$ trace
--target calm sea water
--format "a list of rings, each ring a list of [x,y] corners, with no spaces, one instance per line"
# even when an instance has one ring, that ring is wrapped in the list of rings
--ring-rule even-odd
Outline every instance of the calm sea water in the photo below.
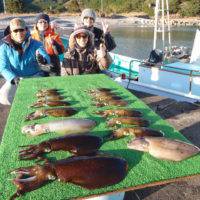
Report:
[[[153,45],[153,26],[152,28],[146,27],[120,27],[116,28],[112,28],[111,32],[115,39],[117,46],[117,47],[113,52],[139,59],[145,59],[149,57],[149,54],[152,49]],[[195,27],[174,27],[171,32],[172,44],[174,46],[184,46],[192,48],[195,35],[196,29]],[[162,48],[161,32],[159,34],[157,46],[158,48]],[[2,38],[3,34],[2,30],[0,30],[0,38]],[[70,34],[72,30],[69,30]]]
[[[153,28],[145,27],[124,27],[122,28],[116,28],[112,29],[112,34],[115,38],[116,44],[117,42],[117,47],[113,52],[128,56],[135,58],[142,59],[148,58],[149,54],[153,47],[153,32],[154,32]],[[171,33],[171,40],[172,46],[184,46],[192,48],[195,35],[196,29],[195,27],[173,27]],[[162,48],[162,44],[161,33],[158,33],[157,48]],[[167,39],[166,41],[166,47],[167,45]]]

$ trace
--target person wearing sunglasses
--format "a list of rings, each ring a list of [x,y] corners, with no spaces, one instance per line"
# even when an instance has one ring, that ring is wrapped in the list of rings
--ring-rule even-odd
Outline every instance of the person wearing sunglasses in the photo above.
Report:
[[[51,76],[55,76],[53,75],[59,76],[60,74],[60,64],[59,55],[63,53],[65,49],[61,39],[60,38],[60,37],[51,26],[50,23],[50,19],[48,15],[43,13],[40,13],[36,18],[36,23],[32,32],[31,31],[32,38],[37,40],[43,42],[45,48],[50,57],[52,66],[49,75]]]
[[[9,24],[10,29],[9,33],[2,39],[2,44],[0,47],[0,74],[5,78],[6,82],[4,86],[0,90],[0,103],[5,104],[11,104],[14,94],[10,98],[6,103],[1,103],[7,101],[4,99],[8,99],[9,91],[18,84],[20,79],[22,78],[38,76],[44,76],[45,74],[41,69],[38,62],[36,54],[39,54],[42,59],[42,64],[50,63],[50,59],[44,48],[42,43],[31,38],[30,33],[26,25],[24,20],[20,18],[15,18],[10,21],[10,26]],[[3,98],[5,101],[1,101]]]
[[[108,53],[104,44],[100,45],[99,49],[96,49],[94,45],[94,35],[88,28],[84,26],[76,25],[74,32],[70,35],[69,40],[69,47],[67,51],[64,55],[62,70],[61,74],[64,75],[75,75],[88,74],[99,73],[107,68],[108,68],[111,63],[111,59]]]
[[[99,48],[101,43],[104,43],[108,51],[109,51],[113,50],[116,46],[116,44],[113,37],[111,36],[108,25],[102,21],[102,30],[94,25],[95,25],[96,18],[96,14],[94,10],[87,8],[88,9],[84,9],[81,14],[81,20],[84,26],[85,25],[92,33],[93,31],[94,37],[94,43],[95,47]]]

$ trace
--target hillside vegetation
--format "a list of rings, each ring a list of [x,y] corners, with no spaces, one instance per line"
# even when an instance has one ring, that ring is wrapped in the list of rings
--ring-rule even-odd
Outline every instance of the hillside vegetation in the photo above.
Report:
[[[125,13],[134,12],[144,12],[148,15],[153,15],[154,11],[149,5],[156,2],[154,0],[4,0],[6,5],[6,11],[10,13],[21,13],[40,12],[45,11],[43,12],[55,13],[70,12],[68,13],[75,12],[79,12],[83,9],[87,7],[92,8],[98,12],[105,15]],[[200,0],[169,0],[170,8],[170,14],[179,14],[184,17],[185,16],[198,16],[200,13]],[[0,0],[0,11],[3,12],[3,0]]]

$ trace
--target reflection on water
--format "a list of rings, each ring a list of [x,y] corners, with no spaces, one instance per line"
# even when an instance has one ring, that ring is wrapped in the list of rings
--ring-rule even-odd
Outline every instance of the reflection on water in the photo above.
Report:
[[[144,59],[149,57],[149,53],[152,49],[153,45],[153,36],[154,28],[152,27],[122,27],[120,28],[116,28],[112,29],[112,34],[115,38],[116,44],[117,42],[117,47],[113,52],[132,57],[140,59]],[[192,27],[173,27],[171,33],[171,40],[172,46],[186,46],[192,48],[193,43],[195,35],[196,28]],[[157,48],[162,48],[162,42],[161,33],[158,33],[158,39]],[[167,46],[168,45],[167,38],[166,39],[165,46]]]

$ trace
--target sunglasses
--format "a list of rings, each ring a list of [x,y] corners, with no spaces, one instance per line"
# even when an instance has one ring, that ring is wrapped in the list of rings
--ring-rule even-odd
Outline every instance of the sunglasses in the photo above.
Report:
[[[84,19],[89,20],[93,20],[93,21],[95,20],[91,17],[84,17]]]
[[[39,24],[43,24],[41,23],[46,24],[49,22],[45,21],[38,21]]]
[[[15,33],[22,32],[23,32],[26,30],[24,29],[17,29],[12,31]]]
[[[76,35],[76,38],[79,39],[83,38],[84,39],[88,38],[88,36],[86,35]]]

